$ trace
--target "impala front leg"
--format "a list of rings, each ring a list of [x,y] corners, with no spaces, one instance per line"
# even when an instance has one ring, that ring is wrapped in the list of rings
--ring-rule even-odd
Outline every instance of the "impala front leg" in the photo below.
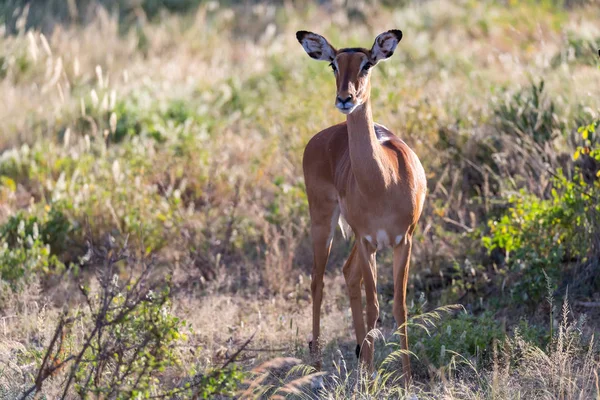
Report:
[[[333,224],[331,221],[337,220],[339,214],[335,212],[335,204],[330,204],[330,207],[316,208],[311,209],[311,215],[312,225],[311,229],[313,245],[314,261],[311,277],[311,292],[313,304],[313,333],[311,342],[309,344],[311,356],[314,365],[317,370],[321,369],[322,360],[320,348],[320,317],[324,283],[323,278],[331,247],[333,232]],[[321,206],[328,204],[323,202]]]
[[[375,329],[377,321],[379,317],[379,305],[377,295],[377,280],[376,257],[375,249],[367,240],[361,240],[359,246],[360,265],[363,279],[366,298],[366,322],[367,332],[366,336],[361,344],[360,355],[360,359],[364,366],[366,366],[369,372],[373,372],[374,368],[373,364],[374,354],[374,336],[372,331]]]
[[[360,256],[358,253],[358,245],[356,242],[351,251],[350,255],[343,268],[343,272],[346,282],[355,332],[357,344],[356,351],[356,357],[360,356],[361,345],[366,337],[365,322],[363,315],[362,304],[362,294],[361,290],[362,274],[360,263]]]

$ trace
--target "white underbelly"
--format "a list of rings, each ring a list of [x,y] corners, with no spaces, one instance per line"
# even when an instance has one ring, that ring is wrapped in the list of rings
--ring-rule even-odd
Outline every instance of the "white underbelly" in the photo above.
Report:
[[[404,237],[405,236],[401,234],[397,235],[392,239],[386,230],[382,229],[378,229],[374,235],[365,235],[364,239],[368,242],[375,248],[378,250],[391,246],[395,247],[399,245]]]

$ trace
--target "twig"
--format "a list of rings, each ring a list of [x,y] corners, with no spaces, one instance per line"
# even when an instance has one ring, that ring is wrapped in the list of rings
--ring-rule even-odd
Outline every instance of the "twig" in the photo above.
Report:
[[[446,222],[461,228],[470,233],[471,232],[473,232],[473,229],[464,224],[457,221],[451,219],[447,217],[443,217],[442,219]]]
[[[289,348],[270,349],[261,349],[249,348],[244,349],[247,351],[258,352],[284,352],[289,351]]]
[[[256,334],[256,330],[240,347],[224,364],[221,368],[226,368],[230,363],[234,362],[236,358],[249,344]]]
[[[574,180],[569,181],[573,183],[575,183],[574,187],[582,193],[588,196],[592,199],[596,201],[600,201],[600,199],[595,196],[591,193],[590,194],[589,186],[588,188],[584,187],[578,182]],[[557,174],[549,168],[546,171],[556,179],[561,179],[562,177]]]
[[[177,394],[182,393],[198,386],[203,382],[200,380],[188,386],[182,386],[173,390],[166,394],[161,394],[148,397],[151,399],[163,399],[169,397],[171,398]],[[240,353],[245,350],[256,334],[256,330],[239,348],[223,365],[220,369],[223,369],[236,360]],[[198,392],[194,392],[191,398],[193,399],[198,398]]]
[[[231,240],[233,233],[233,229],[235,221],[236,211],[239,205],[240,197],[241,179],[238,179],[235,185],[235,190],[231,212],[229,218],[223,243],[223,253],[225,254],[229,253]]]
[[[3,324],[3,328],[4,336],[7,336],[7,331],[6,320],[12,318],[16,318],[19,316],[15,315],[8,315],[0,318],[1,319]]]
[[[24,392],[20,398],[21,400],[25,400],[29,395],[35,391],[40,391],[42,387],[43,382],[57,370],[73,358],[72,355],[63,361],[50,367],[47,366],[56,344],[60,340],[56,354],[52,357],[55,362],[59,356],[62,349],[62,335],[66,325],[74,320],[71,318],[65,319],[65,315],[63,315],[55,331],[39,369],[34,385]]]
[[[66,364],[75,358],[75,356],[71,355],[61,362],[57,364],[52,367],[45,370],[46,373],[43,378],[40,382],[40,386],[38,389],[38,384],[36,383],[25,392],[23,394],[18,400],[25,400],[32,392],[41,390],[41,384],[44,380],[53,375],[54,372],[62,368]]]

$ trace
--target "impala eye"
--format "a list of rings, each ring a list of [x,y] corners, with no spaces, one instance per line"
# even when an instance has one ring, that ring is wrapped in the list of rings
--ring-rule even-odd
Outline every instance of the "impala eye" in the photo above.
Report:
[[[334,63],[330,63],[329,65],[332,69],[335,74],[337,71],[337,69]]]

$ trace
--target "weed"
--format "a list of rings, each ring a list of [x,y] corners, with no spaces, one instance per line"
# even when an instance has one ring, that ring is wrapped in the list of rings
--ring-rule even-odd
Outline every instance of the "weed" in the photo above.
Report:
[[[564,129],[564,124],[559,118],[556,113],[556,107],[553,100],[544,92],[545,84],[543,79],[538,83],[531,83],[529,88],[516,92],[505,101],[500,103],[494,111],[495,116],[498,119],[499,129],[506,134],[513,136],[522,140],[530,139],[538,145],[543,144],[561,135]]]

